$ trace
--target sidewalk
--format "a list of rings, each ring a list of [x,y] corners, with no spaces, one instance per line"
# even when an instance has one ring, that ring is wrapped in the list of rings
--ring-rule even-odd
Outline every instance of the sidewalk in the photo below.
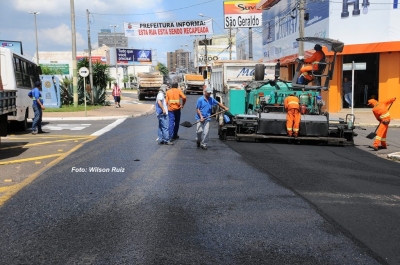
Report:
[[[43,121],[71,120],[104,120],[124,118],[129,118],[142,116],[152,114],[155,110],[155,99],[149,99],[143,102],[138,101],[137,99],[133,97],[133,94],[136,94],[136,91],[129,91],[123,90],[122,93],[121,107],[116,109],[113,97],[111,95],[111,91],[107,91],[107,96],[106,101],[108,101],[112,104],[109,106],[105,106],[98,109],[85,111],[71,112],[43,112]]]
[[[353,112],[355,117],[355,126],[361,126],[361,127],[365,126],[367,127],[378,126],[379,122],[376,119],[372,112],[372,108],[355,108]],[[352,109],[346,108],[348,109],[343,109],[337,113],[330,113],[330,117],[337,118],[341,118],[345,119],[347,115],[352,113]],[[400,119],[392,119],[390,123],[389,127],[396,128],[400,128]],[[349,118],[352,116],[348,116]]]

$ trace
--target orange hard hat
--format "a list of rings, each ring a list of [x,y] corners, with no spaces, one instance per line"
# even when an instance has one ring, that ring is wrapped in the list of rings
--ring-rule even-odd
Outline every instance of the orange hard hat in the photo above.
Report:
[[[368,105],[372,105],[375,106],[378,102],[378,101],[374,99],[370,99],[369,101],[368,99]]]

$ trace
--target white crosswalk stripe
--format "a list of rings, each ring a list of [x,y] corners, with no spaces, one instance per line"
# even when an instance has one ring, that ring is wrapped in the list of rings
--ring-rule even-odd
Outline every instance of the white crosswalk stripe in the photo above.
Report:
[[[53,124],[51,125],[46,125],[42,127],[42,129],[47,130],[59,131],[62,130],[72,130],[70,131],[82,130],[92,125],[90,124]]]

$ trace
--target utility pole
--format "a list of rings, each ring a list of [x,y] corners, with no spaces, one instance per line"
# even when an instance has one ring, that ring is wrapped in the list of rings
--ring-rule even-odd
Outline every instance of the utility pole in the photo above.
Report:
[[[38,43],[37,26],[36,19],[36,15],[39,14],[40,14],[40,12],[34,11],[32,12],[30,11],[27,13],[35,15],[34,16],[34,23],[35,29],[36,45],[36,54],[37,64],[39,67],[39,58]]]
[[[230,26],[229,31],[229,60],[232,60],[232,29]]]
[[[90,29],[90,24],[89,17],[90,13],[88,9],[87,10],[87,18],[88,36],[88,44],[89,62],[89,79],[90,91],[92,91],[91,96],[92,105],[94,105],[94,94],[92,90],[93,88],[93,83],[92,64],[91,47]],[[86,88],[83,89],[86,90]]]
[[[304,38],[304,28],[305,28],[304,24],[305,6],[305,0],[299,0],[299,36],[300,38]],[[297,57],[301,58],[304,58],[304,43],[303,41],[299,41],[299,51],[298,49],[299,56]]]
[[[205,47],[205,63],[207,74],[207,80],[208,78],[208,58],[207,43],[207,39],[205,34],[205,43],[204,41]]]
[[[117,50],[116,37],[116,27],[118,27],[118,25],[111,25],[109,26],[114,28],[114,45],[115,49],[116,63],[115,68],[116,66],[116,74],[117,84],[119,87],[118,69],[118,65],[117,61],[118,63],[117,53],[116,48]]]
[[[253,44],[252,35],[252,28],[250,27],[248,32],[249,44],[249,60],[253,60],[253,46],[252,42]]]
[[[76,34],[75,21],[75,17],[74,0],[70,0],[71,18],[71,25],[72,45],[72,63],[73,83],[73,97],[74,107],[77,108],[78,106],[78,98],[77,77],[78,73],[77,69],[76,48]]]

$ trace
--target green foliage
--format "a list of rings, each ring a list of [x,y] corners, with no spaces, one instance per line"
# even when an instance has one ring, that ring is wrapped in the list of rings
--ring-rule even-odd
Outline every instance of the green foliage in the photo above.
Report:
[[[93,86],[90,94],[86,92],[86,97],[87,103],[94,105],[106,105],[106,93],[107,83],[109,82],[110,78],[108,74],[108,70],[109,66],[98,62],[92,64]],[[78,104],[84,104],[84,78],[79,76],[78,79]],[[86,57],[78,62],[77,68],[85,67],[89,68],[89,62]],[[90,85],[90,80],[89,76],[85,78],[86,85]]]
[[[47,66],[41,66],[42,74],[45,75],[62,75],[63,73],[61,69],[57,69],[51,68]]]
[[[167,76],[169,75],[169,72],[167,67],[163,64],[159,62],[158,63],[156,67],[156,69],[162,73],[162,75]]]
[[[65,77],[61,80],[60,81],[61,99],[61,103],[62,105],[66,105],[68,106],[73,104],[73,97],[72,78]]]

